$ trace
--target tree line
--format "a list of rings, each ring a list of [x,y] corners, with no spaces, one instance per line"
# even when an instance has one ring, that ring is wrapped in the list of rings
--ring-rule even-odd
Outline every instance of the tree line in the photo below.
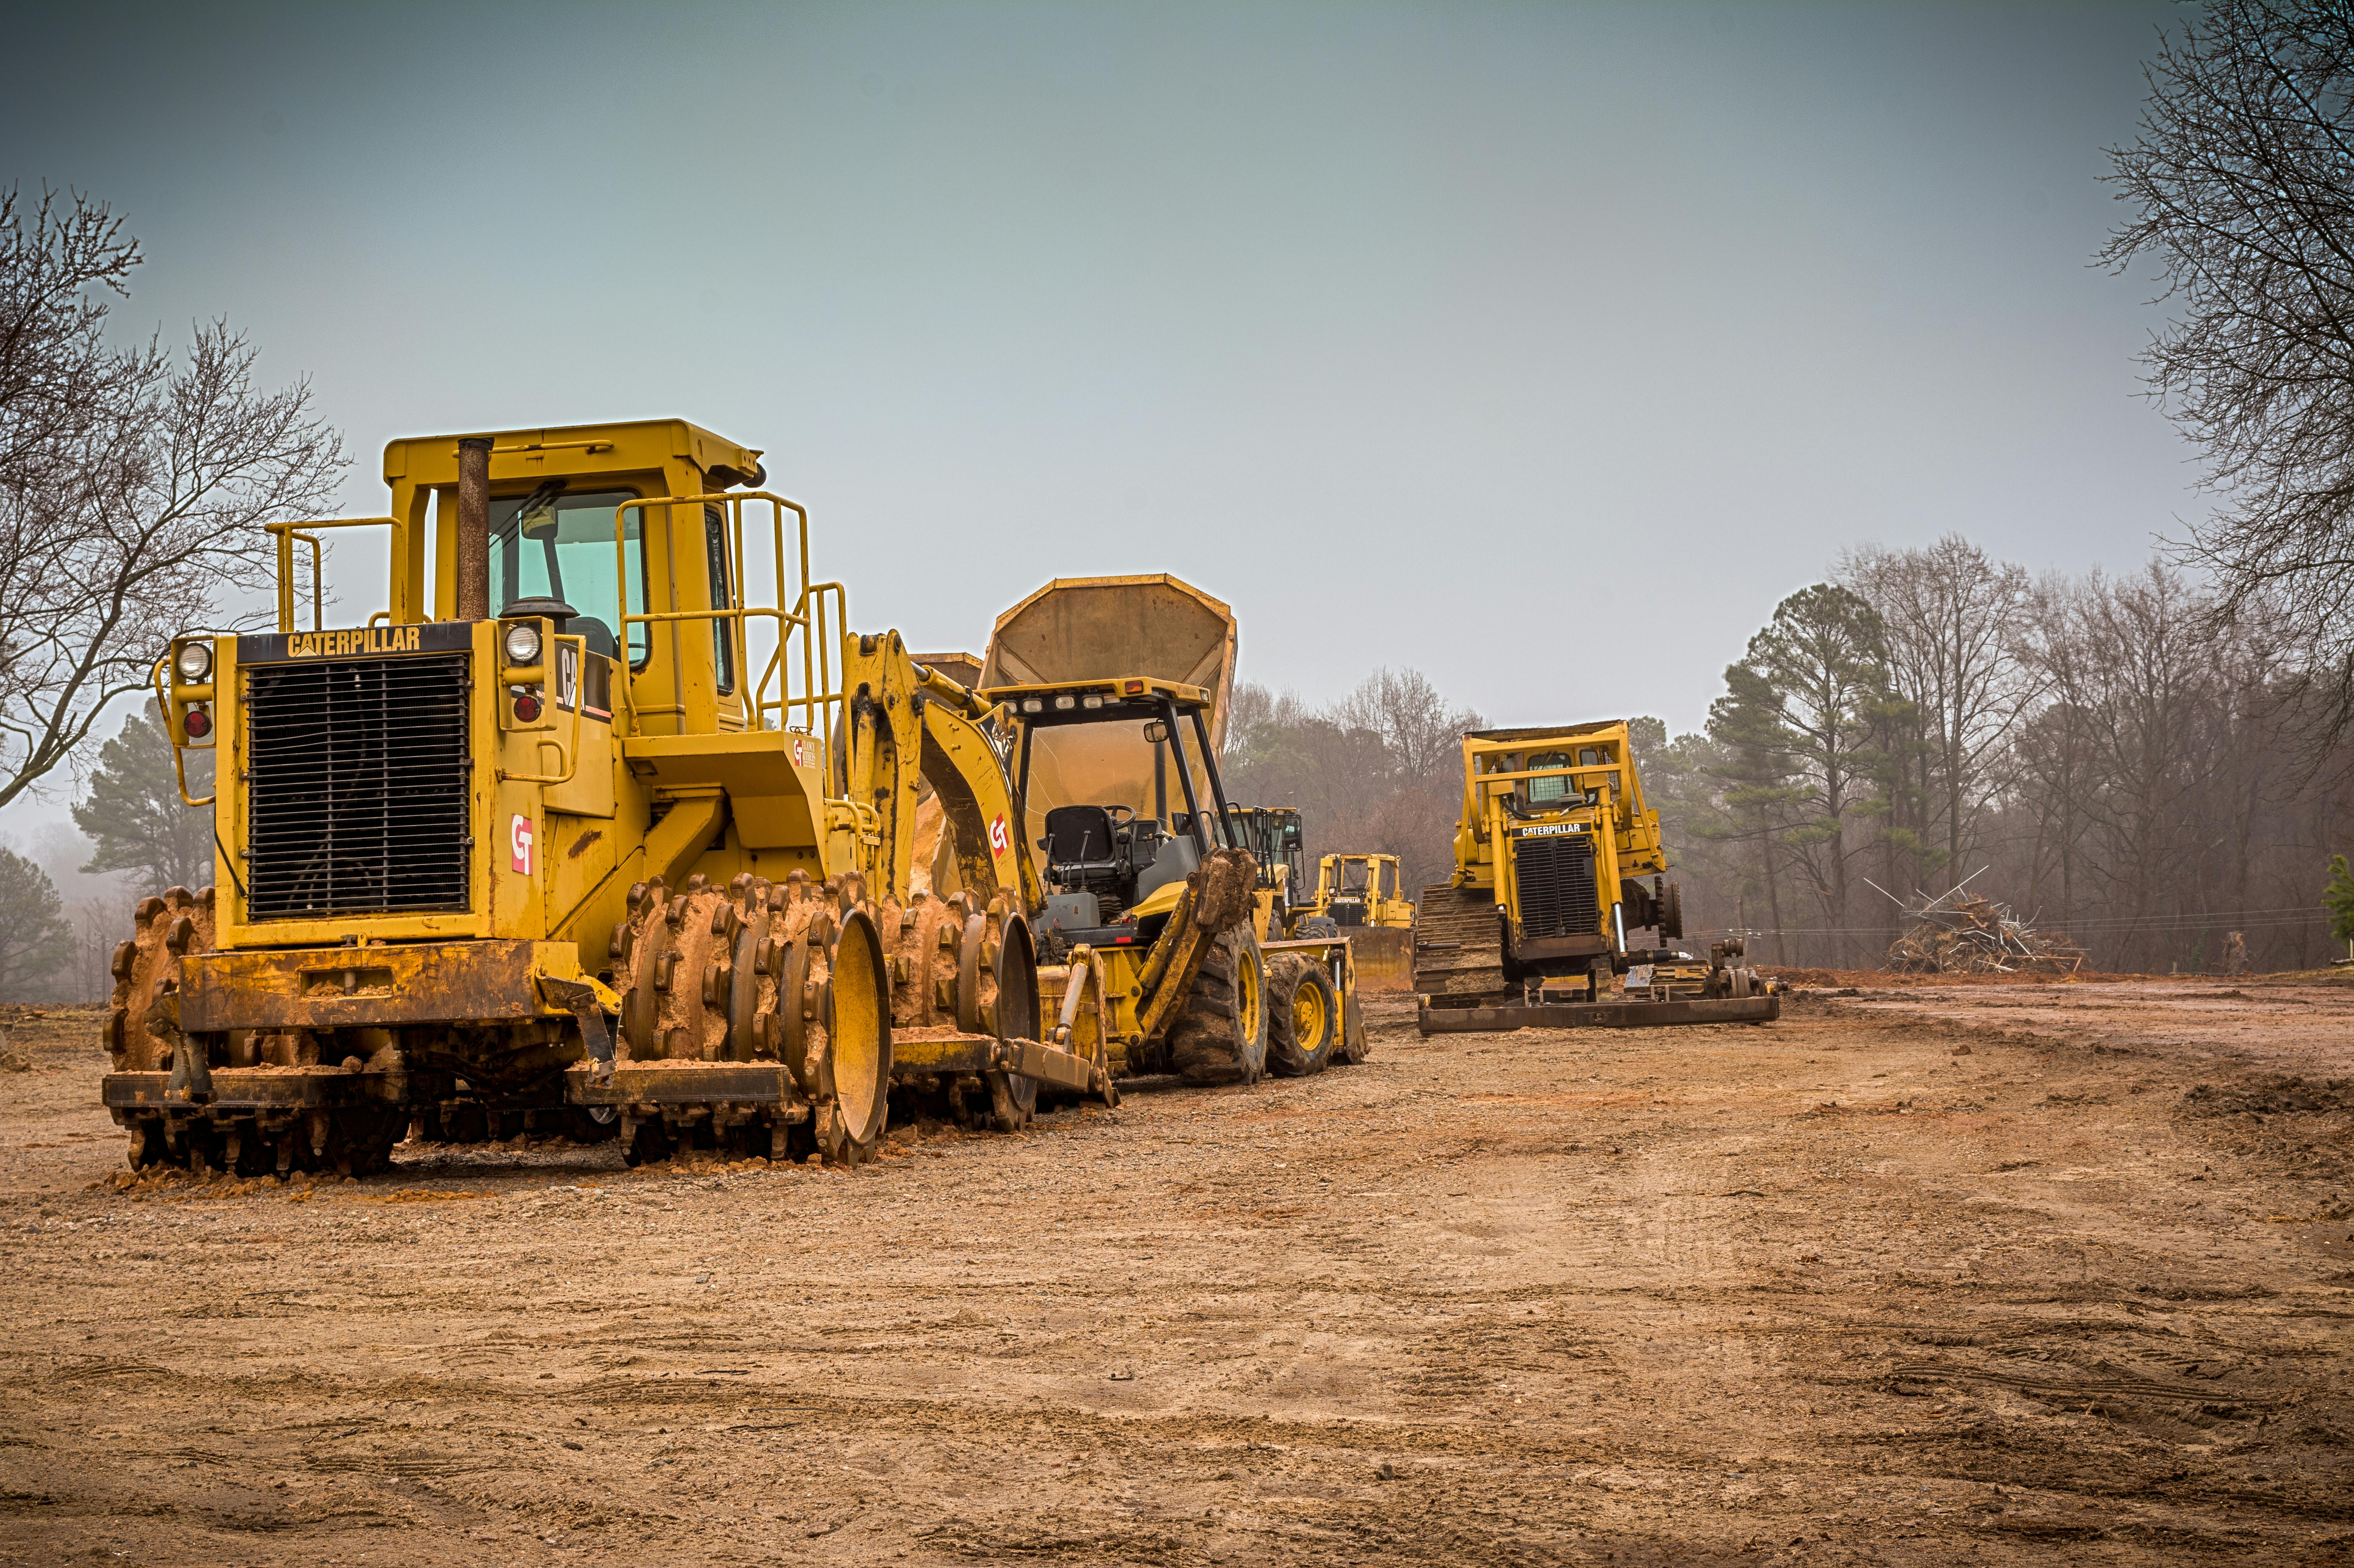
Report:
[[[2260,602],[2226,613],[2218,590],[2158,560],[2130,575],[2031,576],[1956,535],[1918,549],[1851,551],[1828,578],[1787,597],[1731,666],[1702,732],[1668,739],[1662,726],[1644,726],[1637,756],[1685,883],[1688,921],[1762,934],[1752,952],[1772,963],[1875,968],[1907,924],[1904,907],[1962,884],[2084,951],[2090,969],[2142,972],[2217,969],[2235,931],[2255,969],[2309,969],[2337,950],[2322,897],[2330,855],[2354,836],[2354,754],[2328,723],[2328,707]]]

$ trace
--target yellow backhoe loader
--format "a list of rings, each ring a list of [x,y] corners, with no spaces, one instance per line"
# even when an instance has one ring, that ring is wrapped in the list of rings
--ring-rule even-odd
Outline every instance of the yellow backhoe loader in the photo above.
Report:
[[[271,525],[280,583],[274,631],[174,637],[154,674],[176,749],[214,748],[217,837],[216,887],[148,898],[115,958],[103,1101],[130,1136],[130,1161],[265,1171],[372,1170],[406,1128],[472,1138],[535,1128],[622,1138],[632,1163],[695,1145],[763,1156],[859,1160],[882,1134],[893,1092],[1003,1129],[1027,1120],[1040,1084],[1111,1097],[1114,1058],[1047,1040],[1029,919],[1043,899],[1009,766],[1012,726],[987,701],[909,657],[897,633],[851,633],[845,588],[812,577],[806,510],[763,486],[760,454],[678,419],[394,440],[385,450],[387,514]],[[1166,895],[1173,918],[1136,965],[1134,1044],[1147,1054],[1201,1008],[1232,1004],[1204,961],[1230,923],[1216,883],[1190,874]],[[389,603],[363,625],[328,628],[318,590],[299,626],[294,554],[355,527],[388,535]],[[938,858],[917,862],[918,800],[944,821]],[[928,890],[930,870],[956,882],[946,897]]]
[[[1178,791],[1149,816],[1127,800],[1060,800],[1039,814],[1045,893],[1038,919],[1051,967],[1041,970],[1042,989],[1059,1019],[1051,1040],[1113,1074],[1174,1072],[1193,1082],[1253,1081],[1264,1074],[1310,1075],[1332,1063],[1363,1061],[1367,1047],[1348,942],[1343,938],[1264,939],[1266,895],[1237,812],[1225,800],[1206,717],[1210,691],[1145,675],[985,687],[982,700],[1002,705],[1018,728],[1016,796],[1029,803],[1037,757],[1058,740],[1061,754],[1096,758],[1108,777],[1175,779]],[[1161,955],[1205,941],[1202,982],[1181,1003],[1156,983]]]
[[[1413,950],[1419,1026],[1424,1033],[1543,1027],[1634,1027],[1682,1022],[1764,1022],[1779,1016],[1779,999],[1754,970],[1733,963],[1742,953],[1738,939],[1715,945],[1697,998],[1669,979],[1685,956],[1665,946],[1630,946],[1629,933],[1650,928],[1664,944],[1682,937],[1681,889],[1670,880],[1657,813],[1644,802],[1626,723],[1614,722],[1475,732],[1463,736],[1464,789],[1452,879],[1424,890]],[[1612,980],[1620,974],[1631,982],[1614,1001]]]

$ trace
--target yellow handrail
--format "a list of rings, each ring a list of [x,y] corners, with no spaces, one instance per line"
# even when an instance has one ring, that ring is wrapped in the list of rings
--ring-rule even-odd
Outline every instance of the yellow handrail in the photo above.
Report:
[[[623,695],[633,733],[639,723],[628,660],[628,630],[631,625],[703,621],[727,626],[739,682],[753,684],[746,706],[749,728],[767,729],[773,712],[776,729],[789,729],[797,710],[809,735],[820,742],[821,764],[830,786],[832,776],[831,714],[843,699],[832,687],[832,642],[847,622],[846,588],[837,582],[810,582],[809,513],[802,504],[768,491],[631,498],[615,508],[615,537]],[[722,508],[735,578],[730,590],[735,603],[708,609],[632,612],[629,610],[626,514],[634,508],[641,513],[642,551],[649,547],[645,514],[654,507],[717,506]],[[772,506],[773,606],[746,605],[744,503],[761,502]],[[755,682],[748,668],[748,620],[758,616],[778,624],[779,643]],[[785,598],[785,546],[781,517],[790,510],[798,524],[798,588],[790,611],[782,608]],[[792,695],[790,646],[796,628],[801,632],[801,696]],[[777,682],[778,695],[769,696],[770,680]]]
[[[311,545],[313,562],[313,609],[314,630],[323,630],[323,596],[321,564],[321,541],[306,530],[366,526],[394,526],[397,521],[389,515],[270,523],[262,526],[275,540],[277,584],[277,630],[281,632],[294,631],[293,541],[299,537]]]

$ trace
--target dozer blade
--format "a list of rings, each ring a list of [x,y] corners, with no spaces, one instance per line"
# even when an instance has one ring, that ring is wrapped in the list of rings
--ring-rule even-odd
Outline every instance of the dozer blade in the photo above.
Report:
[[[1415,991],[1416,932],[1413,928],[1369,927],[1342,927],[1351,944],[1358,984],[1366,991],[1394,992]]]
[[[1780,997],[1770,995],[1745,998],[1656,1001],[1522,1004],[1461,1007],[1432,1006],[1426,999],[1418,1010],[1417,1024],[1421,1033],[1506,1032],[1526,1028],[1640,1028],[1690,1024],[1770,1022],[1780,1017]]]

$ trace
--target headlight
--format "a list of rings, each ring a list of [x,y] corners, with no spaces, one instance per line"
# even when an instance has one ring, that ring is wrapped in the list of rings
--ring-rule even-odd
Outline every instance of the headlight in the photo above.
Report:
[[[530,622],[516,622],[508,627],[504,635],[504,647],[508,662],[513,665],[525,666],[536,663],[540,656],[542,644],[541,634],[536,625]]]
[[[192,641],[180,645],[175,659],[175,668],[183,684],[201,684],[210,676],[213,664],[213,652],[208,642]]]

